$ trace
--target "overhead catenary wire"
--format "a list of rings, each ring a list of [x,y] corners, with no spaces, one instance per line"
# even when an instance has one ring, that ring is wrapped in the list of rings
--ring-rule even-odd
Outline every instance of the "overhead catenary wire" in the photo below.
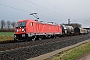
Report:
[[[50,12],[60,15],[64,17],[68,17],[69,19],[69,17],[62,14],[56,12],[52,10],[46,8],[34,3],[29,0],[24,0],[27,2],[37,6],[44,9],[49,11]]]
[[[59,15],[60,14],[52,10],[48,9],[39,5],[34,3],[27,0],[25,0],[27,2],[37,6],[41,8],[45,9],[51,12],[52,11],[52,13],[58,14]],[[21,10],[21,9],[17,9],[18,8],[10,7],[10,8],[12,8],[17,10],[19,10],[30,13],[30,12],[24,10]],[[61,19],[53,18],[54,20],[60,20]],[[45,17],[52,18],[52,17],[45,16]],[[40,15],[43,16],[43,15],[39,14]],[[9,6],[8,7],[9,7]],[[38,10],[38,9],[37,10]],[[66,16],[67,17],[67,16]]]
[[[69,13],[59,7],[58,7],[52,3],[46,0],[43,1],[45,1],[49,4],[58,9],[68,14],[69,15],[76,16],[74,15]],[[82,20],[84,20],[78,17],[76,18],[78,18]],[[77,21],[75,19],[72,20]]]
[[[23,10],[16,8],[3,4],[0,4],[2,6],[7,7],[13,9],[24,12],[29,14],[31,12],[24,10]],[[50,18],[53,19],[51,17],[45,16],[41,14],[38,14],[44,17]]]
[[[37,8],[35,8],[31,6],[20,2],[15,0],[12,1],[14,1],[25,6],[32,8],[44,13],[48,13],[50,15],[55,15],[51,13],[49,12],[51,11],[47,12],[44,10],[44,11]],[[61,20],[59,19],[55,18],[51,17],[50,17],[48,18],[52,18],[55,20]],[[26,2],[27,2],[27,1],[26,0]]]
[[[59,17],[60,15],[66,18],[67,17],[67,19],[70,19],[73,20],[75,23],[77,20],[73,19],[72,17],[71,18],[66,15],[66,16],[60,13],[61,13],[54,10],[52,10],[42,6],[42,5],[40,5],[31,1],[31,0],[23,0],[25,1],[28,2],[25,4],[22,3],[23,5],[25,5],[31,8],[32,7],[34,9],[38,10],[39,11],[44,13],[46,12],[47,13],[48,12],[48,16],[43,14],[39,14],[40,16],[47,17],[47,18],[51,18],[51,21],[53,18],[54,20],[61,20],[59,19],[60,17],[56,18],[55,17],[52,17],[53,12],[54,14],[57,14]],[[25,9],[24,10],[19,8],[11,7],[11,5],[9,6],[4,4],[2,4],[2,6],[3,6],[24,12],[28,13],[28,14],[31,13],[30,11],[26,11]],[[70,13],[69,13],[52,3],[46,0],[44,0],[47,1],[47,3],[49,3],[52,6],[58,9],[58,10],[61,10],[64,11],[65,13],[70,14]],[[32,4],[39,7],[38,7],[33,7],[29,5],[27,3],[30,3]],[[76,16],[75,16],[76,18],[81,19]],[[39,9],[38,7],[42,8],[42,9]],[[73,14],[70,15],[74,16]],[[81,20],[83,20],[82,18]],[[41,10],[44,9],[44,10]],[[73,22],[71,21],[71,22]],[[13,0],[14,1],[14,0]],[[18,0],[17,1],[18,1]],[[1,4],[0,4],[1,5]]]
[[[58,13],[54,11],[41,6],[32,2],[28,0],[24,0],[27,2],[37,6],[44,9],[56,14],[58,14],[60,17],[60,15],[64,17],[66,17],[66,18],[71,20],[71,17],[67,16],[64,15],[59,13],[58,11]],[[72,18],[72,20],[76,21],[77,20]],[[57,8],[56,5],[55,7]]]
[[[28,13],[29,13],[31,12],[27,11],[16,8],[3,4],[0,4],[2,6],[10,8],[21,11]]]
[[[64,17],[67,17],[67,19],[71,17],[65,16],[52,10],[46,8],[34,3],[28,0],[23,0],[26,1],[28,3],[30,3],[34,5],[44,9],[49,11],[50,12],[57,14],[60,16],[61,15]],[[38,14],[45,17],[51,18],[55,20],[61,20],[59,19],[47,16],[45,16],[41,14]],[[30,12],[23,10],[12,7],[9,7],[17,10],[21,10],[21,11],[30,13]],[[37,9],[36,7],[36,10],[44,11],[43,10]],[[29,5],[26,6],[31,7]],[[22,4],[25,5],[27,4]],[[13,0],[13,1],[14,1],[15,0]],[[19,1],[19,3],[20,3],[20,2]],[[33,8],[34,8],[34,7],[33,6]],[[45,12],[46,12],[46,11],[45,10]],[[50,14],[49,13],[49,15],[50,15]],[[73,18],[73,20],[74,20],[74,19]]]
[[[44,9],[48,10],[49,12],[53,11],[51,12],[59,15],[58,13],[54,11],[43,7],[39,5],[34,3],[27,0],[25,0],[25,1],[37,6]],[[20,10],[26,12],[26,11],[19,9],[8,6],[10,8],[17,9],[15,10]],[[55,20],[59,20],[61,19],[53,18]],[[37,8],[37,10],[38,10],[38,9]],[[51,18],[51,17],[50,16],[50,18]]]

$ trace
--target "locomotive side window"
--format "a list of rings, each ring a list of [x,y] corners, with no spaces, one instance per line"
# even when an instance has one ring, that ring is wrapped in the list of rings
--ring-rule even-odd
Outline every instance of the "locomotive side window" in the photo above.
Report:
[[[33,22],[32,23],[31,21],[30,26],[33,26]]]

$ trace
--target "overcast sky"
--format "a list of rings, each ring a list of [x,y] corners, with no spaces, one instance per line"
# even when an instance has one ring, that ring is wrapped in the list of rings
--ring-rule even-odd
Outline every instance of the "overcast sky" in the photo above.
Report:
[[[0,20],[4,19],[5,21],[9,20],[10,21],[15,21],[17,22],[18,20],[25,19],[37,19],[35,18],[34,17],[29,15],[30,13],[35,12],[37,13],[40,19],[41,20],[46,22],[50,22],[61,23],[59,24],[64,23],[68,23],[68,20],[70,17],[71,23],[78,23],[82,24],[82,27],[90,27],[90,0],[0,0]]]

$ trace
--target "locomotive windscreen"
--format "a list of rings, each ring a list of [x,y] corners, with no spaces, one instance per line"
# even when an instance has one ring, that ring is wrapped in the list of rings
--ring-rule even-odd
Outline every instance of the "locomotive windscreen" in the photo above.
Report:
[[[26,27],[26,22],[18,22],[16,25],[16,27]]]

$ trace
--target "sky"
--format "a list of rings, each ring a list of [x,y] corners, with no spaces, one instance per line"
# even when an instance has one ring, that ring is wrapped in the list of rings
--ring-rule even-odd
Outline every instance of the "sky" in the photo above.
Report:
[[[13,21],[17,22],[18,20],[27,19],[37,19],[33,16],[29,14],[32,13],[37,13],[38,17],[40,18],[39,21],[50,22],[54,22],[60,24],[64,23],[68,23],[68,19],[70,19],[71,23],[78,23],[82,24],[82,27],[90,27],[90,0],[0,0],[0,20],[4,20],[6,21],[10,20],[8,21]]]

